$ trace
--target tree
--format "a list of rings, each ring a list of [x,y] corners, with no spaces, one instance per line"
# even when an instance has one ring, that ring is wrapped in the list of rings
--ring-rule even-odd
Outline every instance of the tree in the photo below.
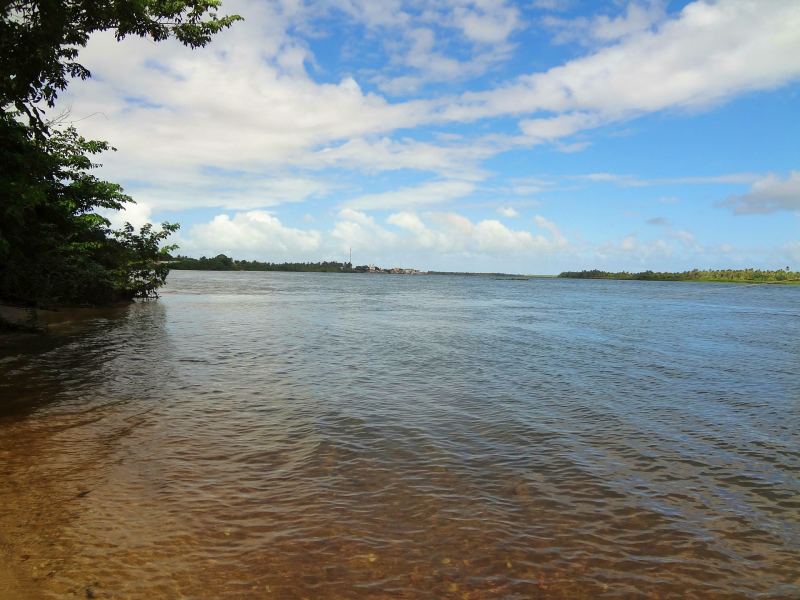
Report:
[[[93,32],[113,29],[118,40],[133,34],[158,41],[173,37],[192,48],[205,45],[215,34],[241,17],[217,15],[219,0],[0,0],[0,299],[25,304],[100,304],[133,297],[152,297],[166,278],[167,267],[158,263],[160,243],[179,226],[166,224],[157,232],[149,224],[136,233],[128,223],[121,231],[111,232],[109,221],[96,213],[96,209],[117,210],[132,200],[118,184],[100,180],[90,172],[98,166],[91,157],[111,148],[107,142],[86,140],[73,128],[45,121],[43,109],[54,105],[59,92],[65,89],[70,77],[87,78],[91,72],[75,60]]]
[[[169,252],[177,248],[176,245],[161,246],[161,242],[179,228],[176,224],[163,223],[160,231],[153,231],[152,224],[146,224],[141,228],[139,233],[135,233],[133,226],[127,223],[121,231],[114,232],[114,236],[124,255],[122,270],[117,274],[119,278],[118,287],[127,298],[158,298],[157,289],[164,284],[169,271],[169,266],[161,261],[169,257]]]
[[[158,233],[146,224],[137,235],[129,223],[121,231],[111,232],[109,220],[93,212],[96,208],[117,209],[130,200],[119,185],[100,180],[90,172],[96,166],[90,156],[111,149],[107,143],[86,140],[73,128],[53,129],[50,135],[39,140],[32,134],[31,129],[4,114],[0,126],[2,145],[0,149],[5,160],[0,168],[0,190],[6,200],[0,207],[0,297],[13,302],[38,305],[57,304],[100,304],[137,297],[151,297],[166,278],[166,266],[158,264],[160,256],[159,244],[179,226],[165,223]]]

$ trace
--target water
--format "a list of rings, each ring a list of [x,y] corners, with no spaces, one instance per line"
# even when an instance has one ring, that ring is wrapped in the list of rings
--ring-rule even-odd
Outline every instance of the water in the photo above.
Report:
[[[155,598],[788,598],[800,596],[800,287],[675,283],[547,280],[511,281],[467,277],[173,272],[161,301],[133,306],[43,339],[6,340],[0,372],[0,554],[27,597]]]

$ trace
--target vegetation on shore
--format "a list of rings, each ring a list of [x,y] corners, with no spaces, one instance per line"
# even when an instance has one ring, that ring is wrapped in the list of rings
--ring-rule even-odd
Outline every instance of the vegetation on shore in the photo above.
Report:
[[[160,41],[172,37],[193,48],[205,45],[215,33],[232,24],[239,16],[218,17],[219,0],[148,0],[144,2],[118,2],[114,0],[21,0],[0,5],[0,215],[0,302],[29,306],[104,304],[140,297],[153,297],[165,280],[169,267],[160,260],[167,249],[160,245],[179,226],[166,223],[158,231],[148,224],[137,231],[129,224],[116,231],[98,211],[117,211],[132,200],[118,184],[101,180],[91,173],[98,166],[91,157],[112,149],[108,143],[84,139],[65,117],[47,121],[44,110],[54,107],[58,94],[66,88],[70,78],[90,78],[89,69],[75,61],[93,33],[111,29],[118,39],[133,35]]]
[[[272,271],[295,272],[348,273],[416,274],[421,272],[417,270],[408,268],[383,268],[372,265],[362,265],[354,266],[348,262],[327,261],[313,262],[285,262],[281,263],[240,260],[234,259],[222,254],[209,258],[204,256],[198,259],[184,256],[165,257],[165,264],[172,270],[238,271]]]
[[[198,259],[184,256],[176,256],[168,261],[169,268],[175,270],[239,271],[277,271],[300,272],[357,272],[350,263],[337,262],[333,261],[311,262],[290,262],[278,263],[241,260],[237,260],[229,257],[224,254],[220,254],[214,257],[208,258],[204,256]]]
[[[663,281],[689,281],[712,282],[747,283],[800,283],[800,272],[794,272],[787,269],[770,270],[748,269],[695,270],[680,272],[659,272],[647,271],[635,273],[625,272],[609,272],[597,270],[587,270],[576,272],[563,272],[557,277],[579,279],[605,279],[628,280]]]

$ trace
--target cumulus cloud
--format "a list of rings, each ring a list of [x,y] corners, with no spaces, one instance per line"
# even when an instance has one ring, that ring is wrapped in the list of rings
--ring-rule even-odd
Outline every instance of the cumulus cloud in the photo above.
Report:
[[[732,196],[725,200],[721,204],[731,209],[737,214],[765,214],[780,211],[800,211],[800,171],[791,171],[784,179],[774,174],[770,174],[754,182],[750,188],[745,194]]]
[[[183,253],[195,256],[224,253],[237,258],[283,261],[334,259],[343,260],[351,249],[357,264],[372,263],[384,266],[411,266],[424,269],[433,269],[446,265],[459,269],[508,268],[513,264],[521,272],[549,272],[554,264],[561,264],[565,269],[583,268],[588,265],[614,269],[668,268],[677,260],[687,268],[712,262],[723,256],[752,265],[753,255],[737,258],[729,244],[703,246],[689,230],[666,228],[655,239],[631,233],[620,238],[591,243],[566,236],[557,224],[541,215],[533,216],[533,228],[510,227],[495,219],[472,219],[455,212],[419,212],[403,209],[381,220],[361,210],[343,208],[336,215],[331,225],[314,229],[301,229],[287,226],[276,216],[264,211],[251,211],[217,215],[208,222],[192,227],[177,240]],[[790,242],[779,248],[779,254],[790,262],[800,262],[800,242]]]
[[[363,212],[349,208],[344,208],[339,213],[333,228],[329,234],[329,241],[342,251],[352,248],[358,254],[367,254],[372,257],[385,256],[384,251],[397,247],[397,235],[378,224],[372,217]]]
[[[390,216],[387,221],[413,234],[410,240],[406,239],[403,243],[410,243],[409,247],[423,248],[443,253],[492,254],[514,254],[551,253],[557,250],[565,250],[570,244],[555,224],[539,216],[535,217],[537,226],[550,235],[536,234],[529,231],[509,228],[497,220],[489,219],[474,222],[460,214],[450,212],[442,213],[431,213],[427,215],[428,225],[416,214],[405,212]]]
[[[261,210],[218,215],[206,223],[195,225],[178,240],[182,252],[193,255],[225,253],[232,256],[268,260],[318,260],[322,257],[340,256],[351,248],[356,255],[369,257],[370,261],[390,260],[398,256],[413,258],[423,264],[435,263],[440,256],[451,255],[478,257],[501,256],[512,260],[516,257],[551,255],[569,251],[570,243],[555,224],[540,216],[534,218],[538,231],[511,228],[494,219],[474,221],[455,212],[432,212],[421,214],[409,210],[392,213],[383,222],[366,213],[352,208],[344,208],[338,213],[332,226],[327,230],[299,229],[285,226],[276,216]]]
[[[193,226],[186,235],[179,240],[181,252],[193,255],[213,255],[223,253],[240,258],[268,258],[272,260],[296,260],[309,259],[318,260],[318,252],[321,246],[322,236],[318,231],[297,229],[284,226],[276,216],[264,211],[237,212],[232,218],[226,214],[217,215],[210,222]]]
[[[96,212],[110,221],[112,229],[121,229],[127,221],[132,224],[137,229],[146,224],[152,222],[152,207],[146,203],[140,201],[136,203],[131,203],[125,204],[122,210],[117,211],[113,210],[101,209]]]
[[[495,209],[499,200],[482,199],[500,162],[489,159],[508,150],[546,143],[563,152],[583,150],[593,129],[658,111],[705,108],[755,90],[768,90],[800,79],[800,4],[794,0],[694,0],[675,13],[665,13],[663,2],[617,2],[618,13],[552,23],[560,33],[570,27],[586,43],[572,59],[546,69],[514,49],[515,33],[530,25],[522,22],[527,10],[505,0],[372,1],[367,0],[247,1],[230,7],[247,19],[217,36],[209,47],[194,52],[173,42],[156,44],[135,38],[118,43],[110,34],[95,35],[80,57],[96,76],[90,81],[72,83],[59,108],[70,105],[77,120],[84,136],[110,140],[121,152],[103,157],[103,176],[122,182],[140,203],[128,209],[127,218],[139,224],[162,212],[201,207],[220,207],[218,218],[185,232],[185,252],[227,251],[265,258],[319,258],[351,242],[404,256],[403,251],[521,255],[573,252],[577,244],[547,220],[528,221],[531,231],[492,219],[482,220],[448,211],[463,197]],[[628,188],[665,185],[748,185],[750,190],[723,203],[738,215],[798,210],[798,171],[785,176],[732,173],[699,177],[646,178],[631,174],[589,173],[572,178],[536,176],[494,186],[515,204],[524,196],[601,183]],[[336,14],[368,40],[336,51],[372,50],[367,61],[338,64],[334,53],[316,58],[313,49]],[[320,214],[315,214],[318,230],[290,228],[262,208],[321,199],[342,209],[329,230]],[[659,242],[630,237],[610,243],[609,252],[689,252],[695,241],[665,229]],[[402,183],[377,194],[365,187],[365,177],[390,171]],[[461,82],[487,74],[464,88],[444,87],[428,94],[427,82]],[[558,10],[576,2],[532,0],[539,9]],[[514,69],[491,69],[514,55]],[[383,221],[363,211],[393,211]],[[386,97],[386,90],[406,94],[402,100]],[[500,215],[511,219],[510,207],[502,207]],[[508,118],[518,121],[519,130],[508,127]],[[412,185],[421,175],[432,179]],[[313,207],[297,208],[299,217]]]

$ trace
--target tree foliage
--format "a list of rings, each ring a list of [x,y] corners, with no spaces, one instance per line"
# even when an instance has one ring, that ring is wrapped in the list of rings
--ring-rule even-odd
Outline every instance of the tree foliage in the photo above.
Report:
[[[101,304],[123,299],[152,296],[167,274],[159,264],[160,256],[159,243],[178,227],[167,223],[156,233],[149,224],[137,234],[129,224],[120,232],[111,232],[109,220],[93,211],[118,209],[131,200],[119,185],[101,180],[90,172],[96,166],[91,156],[110,149],[108,143],[86,140],[73,128],[54,129],[44,138],[36,137],[30,128],[4,113],[0,122],[0,151],[4,159],[0,168],[0,192],[5,200],[0,206],[0,298],[17,303],[40,305],[55,304]]]
[[[241,260],[233,259],[224,254],[220,254],[214,257],[208,258],[204,256],[198,259],[179,255],[170,261],[170,268],[177,270],[241,271],[276,271],[299,272],[325,272],[329,273],[354,272],[351,264],[333,261],[311,262],[287,262],[281,263]]]
[[[792,272],[787,266],[786,269],[764,270],[748,268],[748,269],[695,270],[680,272],[662,272],[646,271],[637,273],[621,272],[607,272],[594,269],[575,272],[563,272],[558,276],[562,278],[585,279],[647,280],[658,281],[706,281],[729,282],[769,283],[778,282],[782,283],[795,282],[800,282],[800,272]]]
[[[152,224],[145,224],[138,233],[128,222],[122,230],[114,232],[115,242],[121,247],[125,260],[121,269],[118,273],[118,286],[124,296],[130,298],[149,298],[158,297],[157,289],[165,283],[169,270],[169,266],[165,259],[169,256],[169,252],[177,248],[176,245],[160,245],[169,235],[178,229],[178,224],[163,223],[160,230],[155,231]]]
[[[136,232],[129,223],[120,231],[111,231],[110,222],[96,211],[113,211],[132,201],[118,184],[101,180],[93,174],[95,155],[114,149],[106,142],[83,139],[74,127],[46,121],[43,110],[52,106],[71,78],[88,78],[91,72],[77,61],[79,52],[94,32],[113,30],[118,40],[132,34],[158,41],[173,37],[192,48],[205,45],[213,35],[241,17],[218,15],[220,0],[0,0],[0,300],[31,305],[74,304],[99,304],[138,297],[153,297],[169,271],[161,261],[166,250],[159,245],[179,226],[165,223],[157,232],[150,224]]]

